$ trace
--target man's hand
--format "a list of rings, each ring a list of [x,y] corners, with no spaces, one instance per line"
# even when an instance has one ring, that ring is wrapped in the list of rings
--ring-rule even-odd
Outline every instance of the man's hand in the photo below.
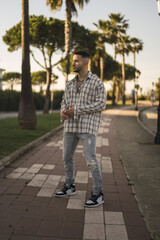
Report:
[[[66,109],[61,112],[60,115],[63,120],[66,120],[70,117],[74,116],[74,105],[69,105],[69,109],[67,111]]]
[[[69,109],[67,110],[65,110],[65,114],[70,117],[73,117],[74,115],[74,105],[69,105]]]
[[[60,114],[60,115],[62,119],[63,120],[67,120],[69,117],[66,113],[67,110],[63,110]]]

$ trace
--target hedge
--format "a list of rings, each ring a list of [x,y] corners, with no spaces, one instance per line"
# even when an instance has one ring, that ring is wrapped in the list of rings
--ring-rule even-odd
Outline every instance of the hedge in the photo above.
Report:
[[[20,92],[8,90],[4,91],[0,91],[0,111],[18,111],[19,104],[20,98]],[[43,95],[40,93],[33,93],[36,110],[42,110],[44,105],[44,95]],[[53,97],[53,109],[59,109],[60,107],[60,105],[64,91],[55,91]]]

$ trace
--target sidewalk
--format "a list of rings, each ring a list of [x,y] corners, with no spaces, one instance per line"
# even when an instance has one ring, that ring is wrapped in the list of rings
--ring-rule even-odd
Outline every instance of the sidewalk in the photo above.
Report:
[[[103,116],[101,125],[97,139],[97,156],[102,170],[104,189],[104,197],[105,201],[104,205],[93,209],[84,208],[84,201],[89,198],[92,190],[92,179],[83,157],[83,151],[81,143],[78,146],[75,156],[75,160],[76,186],[77,194],[67,198],[59,199],[54,196],[54,192],[62,187],[65,181],[62,157],[62,131],[50,138],[50,140],[43,143],[15,161],[0,172],[0,239],[4,240],[8,239],[15,240],[90,240],[150,240],[151,238],[140,212],[129,182],[122,166],[115,142],[114,135],[114,127],[113,120],[114,116],[108,115],[106,111]]]

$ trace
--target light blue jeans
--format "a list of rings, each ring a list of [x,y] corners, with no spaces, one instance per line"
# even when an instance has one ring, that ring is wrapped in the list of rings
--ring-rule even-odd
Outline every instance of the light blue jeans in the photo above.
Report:
[[[75,133],[65,132],[63,138],[63,153],[64,167],[66,175],[66,184],[69,185],[73,184],[75,180],[74,173],[74,155],[77,145],[80,139],[82,141],[83,147],[84,156],[87,164],[92,174],[93,180],[93,193],[97,195],[102,191],[102,178],[99,166],[97,161],[96,154],[96,137],[94,134],[82,133],[81,134]]]

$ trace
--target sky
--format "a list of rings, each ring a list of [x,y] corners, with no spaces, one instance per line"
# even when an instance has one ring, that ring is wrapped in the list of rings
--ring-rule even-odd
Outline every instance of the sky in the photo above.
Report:
[[[127,33],[130,37],[135,37],[143,41],[144,44],[143,49],[136,57],[136,68],[140,70],[141,72],[138,82],[144,93],[153,87],[152,83],[157,82],[160,77],[160,17],[158,13],[156,0],[90,0],[88,4],[85,4],[83,10],[80,10],[77,6],[78,13],[78,17],[73,17],[73,20],[78,22],[81,25],[91,30],[97,30],[93,23],[98,23],[98,20],[105,20],[109,19],[108,15],[112,13],[120,13],[128,20],[129,26]],[[0,15],[0,21],[1,25],[0,30],[0,68],[5,69],[6,72],[16,71],[21,73],[21,50],[13,52],[8,52],[7,45],[3,42],[2,37],[10,28],[21,21],[21,0],[6,0],[1,2]],[[29,0],[29,14],[42,15],[46,17],[51,17],[65,20],[65,0],[63,0],[63,6],[61,10],[53,13],[46,4],[46,0]],[[31,72],[42,70],[39,65],[38,66],[31,57]],[[64,77],[60,74],[59,80],[56,88],[64,89]],[[113,47],[106,43],[106,52],[113,56]],[[126,59],[126,63],[133,65],[133,56],[131,53]],[[129,92],[133,86],[133,80],[126,86]],[[36,53],[43,64],[41,56],[37,51]],[[123,62],[120,56],[116,59],[120,62]],[[55,61],[59,58],[58,54],[54,56]],[[57,73],[57,69],[53,70]]]

